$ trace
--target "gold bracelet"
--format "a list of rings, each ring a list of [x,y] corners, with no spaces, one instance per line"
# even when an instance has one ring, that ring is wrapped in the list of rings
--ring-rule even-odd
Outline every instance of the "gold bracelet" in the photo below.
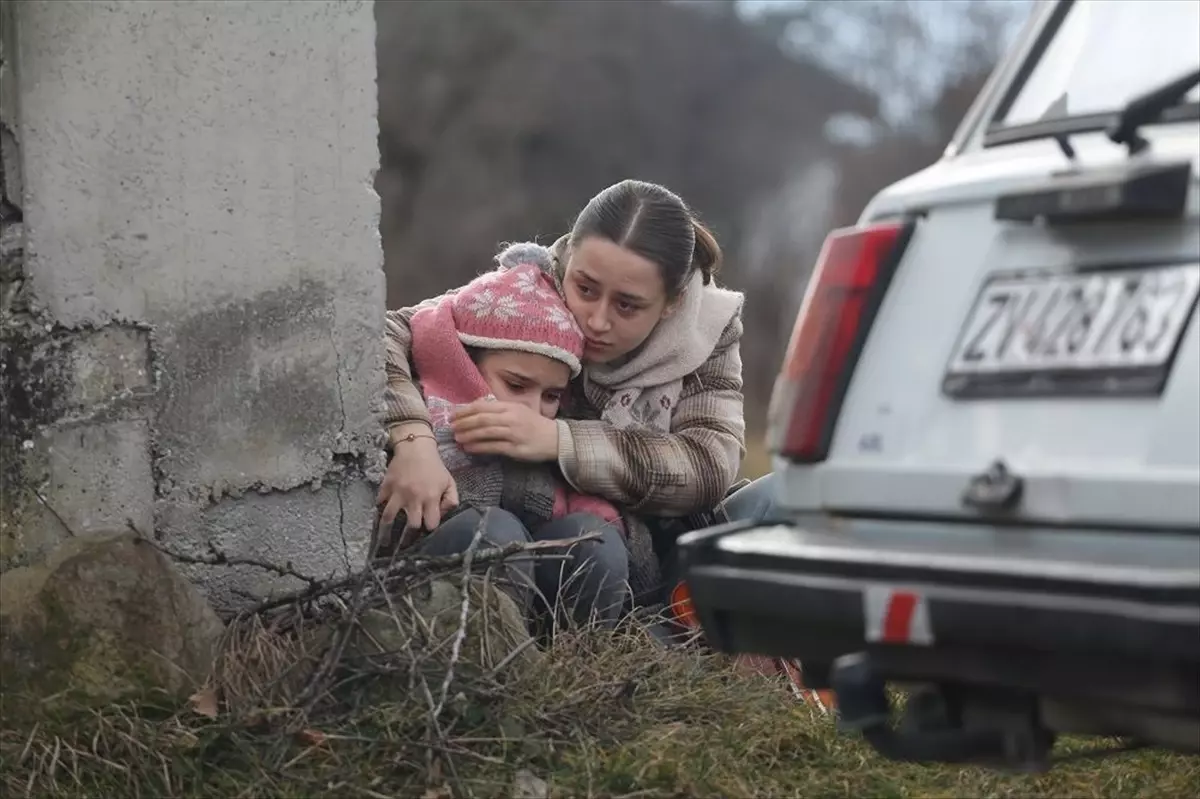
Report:
[[[400,443],[410,443],[420,438],[436,440],[435,435],[411,432],[398,438],[393,438],[392,441],[393,446]]]

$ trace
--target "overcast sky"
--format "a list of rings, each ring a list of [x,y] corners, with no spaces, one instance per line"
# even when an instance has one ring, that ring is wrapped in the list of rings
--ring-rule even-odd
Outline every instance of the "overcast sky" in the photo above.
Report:
[[[1033,7],[1033,0],[924,0],[913,7],[921,12],[920,20],[934,46],[925,58],[920,54],[913,54],[913,62],[896,66],[900,69],[908,69],[918,78],[922,89],[922,96],[902,97],[884,91],[885,111],[893,121],[906,116],[919,103],[936,95],[946,77],[949,65],[941,61],[935,53],[942,53],[946,50],[936,45],[951,45],[964,36],[960,27],[966,3],[995,5],[1011,11],[1012,25],[1006,35],[1011,36]],[[860,74],[854,68],[854,54],[868,44],[869,31],[865,24],[855,26],[853,14],[846,14],[847,23],[836,31],[837,40],[832,46],[826,45],[810,53],[847,79],[869,82],[869,78]],[[810,0],[740,0],[740,14],[751,17],[760,9],[774,5],[802,5]],[[843,3],[863,4],[886,3],[892,0],[839,0]],[[880,87],[867,85],[867,88],[878,91]]]

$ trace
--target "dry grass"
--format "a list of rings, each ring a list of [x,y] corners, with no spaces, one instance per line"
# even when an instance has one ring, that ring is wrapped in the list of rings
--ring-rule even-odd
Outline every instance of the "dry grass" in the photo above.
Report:
[[[434,645],[428,660],[399,659],[392,669],[342,668],[328,686],[330,693],[303,716],[284,705],[307,683],[304,676],[279,679],[294,663],[316,663],[318,652],[255,621],[230,638],[219,694],[203,691],[185,708],[147,701],[90,711],[61,702],[44,709],[35,725],[5,722],[0,733],[0,790],[5,797],[231,797],[402,796],[407,797],[514,796],[518,785],[535,785],[527,795],[679,797],[964,796],[1193,796],[1200,785],[1200,760],[1159,753],[1139,753],[1094,763],[1075,763],[1042,776],[1013,776],[976,769],[918,767],[882,761],[859,742],[837,735],[831,722],[794,702],[778,680],[733,673],[726,658],[688,650],[663,651],[634,627],[616,631],[566,631],[533,663],[485,664],[462,657],[438,720],[431,727],[431,702],[448,661],[450,646]]]
[[[470,555],[431,562],[399,562],[367,572],[315,600],[311,589],[290,603],[279,603],[231,623],[213,679],[185,703],[147,700],[91,709],[64,696],[40,701],[29,711],[28,699],[0,693],[0,796],[17,797],[491,797],[1080,796],[1193,796],[1200,787],[1200,760],[1150,751],[1065,766],[1043,776],[1015,776],[977,769],[919,767],[883,761],[854,739],[838,735],[831,721],[793,699],[782,680],[735,672],[727,658],[692,648],[666,650],[633,623],[617,630],[562,629],[547,646],[535,647],[508,623],[486,576],[463,582]],[[442,587],[441,612],[430,614],[437,585]],[[478,557],[497,562],[496,550]]]

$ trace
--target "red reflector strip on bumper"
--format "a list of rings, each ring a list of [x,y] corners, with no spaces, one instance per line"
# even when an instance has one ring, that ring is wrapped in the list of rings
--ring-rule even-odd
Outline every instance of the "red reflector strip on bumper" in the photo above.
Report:
[[[870,586],[864,590],[864,616],[866,641],[873,643],[902,644],[929,646],[935,643],[927,601],[921,594],[907,590],[899,590],[884,586]]]

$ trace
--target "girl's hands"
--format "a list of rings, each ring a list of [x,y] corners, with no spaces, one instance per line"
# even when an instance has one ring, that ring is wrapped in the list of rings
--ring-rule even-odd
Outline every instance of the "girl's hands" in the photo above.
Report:
[[[456,442],[468,454],[498,455],[528,462],[556,461],[558,456],[558,428],[555,420],[547,418],[523,404],[494,400],[478,400],[458,409],[453,418],[452,425]]]
[[[377,495],[377,504],[382,505],[381,522],[384,530],[389,530],[400,510],[406,513],[406,525],[400,546],[408,546],[422,528],[431,532],[440,524],[442,515],[459,504],[456,484],[442,461],[427,425],[415,424],[392,428],[393,455]]]

